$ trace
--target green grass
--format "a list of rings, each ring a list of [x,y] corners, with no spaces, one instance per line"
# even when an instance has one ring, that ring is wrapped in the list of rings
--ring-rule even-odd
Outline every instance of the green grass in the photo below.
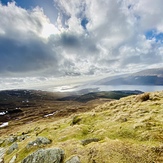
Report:
[[[56,119],[50,119],[49,121],[43,120],[29,124],[23,125],[16,130],[18,134],[25,132],[30,129],[29,138],[19,143],[19,149],[10,155],[6,155],[5,158],[6,162],[10,160],[14,154],[18,154],[17,162],[19,162],[30,153],[38,149],[39,147],[32,148],[31,151],[27,151],[25,147],[28,142],[35,140],[37,136],[41,136],[46,137],[52,140],[52,143],[43,148],[56,147],[60,147],[66,152],[65,159],[67,159],[73,155],[79,155],[82,163],[94,162],[103,163],[110,163],[114,162],[119,163],[147,163],[156,162],[161,163],[162,159],[163,137],[163,98],[162,92],[149,93],[149,100],[137,101],[138,96],[133,96],[110,102],[98,106],[91,111],[84,113],[76,113],[67,117]],[[97,142],[91,142],[83,146],[81,141],[87,139],[93,139],[93,138],[101,140]],[[37,131],[35,127],[39,127]]]

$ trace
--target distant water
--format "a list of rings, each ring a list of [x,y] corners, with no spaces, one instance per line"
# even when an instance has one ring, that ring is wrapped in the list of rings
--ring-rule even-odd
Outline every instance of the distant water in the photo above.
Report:
[[[94,91],[107,91],[122,90],[138,90],[144,92],[162,91],[163,90],[163,86],[159,86],[145,85],[83,85],[81,86],[68,88],[58,87],[53,89],[53,91],[66,92],[77,91],[81,90],[86,89]]]
[[[145,92],[161,91],[163,90],[163,86],[159,86],[143,85],[116,85],[118,86],[112,85],[106,85],[108,86],[104,85],[102,85],[98,87],[100,91],[105,91],[120,90],[137,90]]]

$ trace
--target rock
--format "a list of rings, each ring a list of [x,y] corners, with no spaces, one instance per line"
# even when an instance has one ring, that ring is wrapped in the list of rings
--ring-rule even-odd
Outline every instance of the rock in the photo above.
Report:
[[[11,154],[14,150],[18,149],[18,144],[17,143],[13,143],[9,148],[7,151],[7,154]]]
[[[80,158],[78,156],[74,156],[72,157],[65,162],[66,163],[80,163]]]
[[[26,147],[28,149],[34,146],[38,146],[50,144],[52,141],[47,138],[43,137],[38,137],[35,141],[31,142],[28,143]]]
[[[50,149],[41,149],[31,154],[24,159],[21,163],[62,163],[63,161],[64,155],[64,151],[62,149],[56,148],[52,148]]]
[[[16,158],[17,158],[15,154],[10,161],[9,163],[15,163],[16,162]]]
[[[5,144],[7,145],[15,142],[16,140],[17,142],[17,137],[15,136],[11,136],[5,140]]]
[[[43,137],[39,137],[36,139],[36,143],[39,145],[44,144],[50,144],[52,141],[50,139]]]
[[[82,145],[86,145],[92,143],[93,142],[97,142],[101,140],[97,138],[92,138],[90,139],[86,139],[81,141]]]

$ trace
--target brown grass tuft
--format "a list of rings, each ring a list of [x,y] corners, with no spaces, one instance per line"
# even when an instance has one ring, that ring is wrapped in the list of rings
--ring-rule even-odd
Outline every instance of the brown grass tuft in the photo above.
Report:
[[[146,101],[150,99],[150,97],[149,93],[146,93],[136,96],[136,101],[138,102],[142,102]]]

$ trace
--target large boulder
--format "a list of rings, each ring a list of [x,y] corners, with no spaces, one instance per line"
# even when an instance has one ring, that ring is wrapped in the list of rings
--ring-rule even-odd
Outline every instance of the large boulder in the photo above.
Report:
[[[64,151],[62,149],[56,148],[52,148],[50,149],[41,149],[31,154],[24,159],[21,163],[62,163],[63,161],[64,155]]]

